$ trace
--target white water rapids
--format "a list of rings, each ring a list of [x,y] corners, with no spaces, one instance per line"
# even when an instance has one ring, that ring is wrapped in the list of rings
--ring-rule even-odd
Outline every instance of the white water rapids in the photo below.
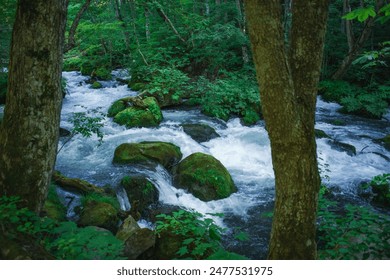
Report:
[[[248,127],[242,125],[238,119],[232,119],[226,123],[220,120],[208,117],[194,110],[163,110],[164,122],[157,128],[143,128],[127,129],[114,123],[110,118],[105,117],[103,145],[98,146],[97,137],[86,138],[77,135],[65,145],[58,155],[56,168],[66,176],[80,178],[100,186],[108,184],[116,188],[123,177],[130,173],[141,172],[147,175],[159,188],[161,203],[190,208],[202,213],[225,213],[229,217],[223,222],[230,227],[240,227],[243,231],[248,230],[252,242],[247,246],[252,248],[255,243],[259,248],[253,248],[247,255],[254,258],[262,254],[266,244],[265,234],[259,235],[256,231],[266,231],[270,229],[261,229],[262,225],[254,226],[258,221],[258,217],[264,209],[269,210],[272,205],[274,194],[274,181],[268,136],[263,123]],[[352,116],[345,116],[337,113],[338,105],[318,100],[316,128],[323,130],[335,140],[356,146],[357,156],[352,156],[343,151],[336,150],[330,146],[327,139],[318,139],[318,156],[323,178],[326,184],[336,186],[340,193],[356,195],[357,186],[361,181],[368,180],[374,176],[390,171],[389,152],[373,140],[390,133],[389,120],[368,120]],[[160,166],[155,170],[136,170],[128,166],[113,166],[112,161],[115,148],[123,142],[160,141],[170,142],[180,147],[184,158],[195,152],[201,152],[213,155],[229,170],[238,188],[238,192],[223,200],[203,202],[189,194],[172,186],[170,175]],[[73,125],[68,121],[73,112],[83,112],[97,108],[105,114],[113,101],[126,96],[137,94],[124,85],[119,85],[115,82],[103,82],[104,89],[94,89],[84,82],[88,79],[75,72],[66,72],[62,74],[67,80],[67,94],[63,103],[61,127],[71,130]],[[184,132],[181,127],[181,123],[203,123],[215,128],[221,137],[199,144]],[[347,125],[337,126],[329,123],[333,119],[343,120]],[[129,207],[128,201],[122,200],[123,207]],[[117,70],[114,75],[124,75]]]

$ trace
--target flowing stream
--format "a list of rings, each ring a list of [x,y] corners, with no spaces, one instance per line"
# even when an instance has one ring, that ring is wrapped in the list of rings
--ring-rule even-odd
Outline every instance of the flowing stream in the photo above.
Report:
[[[204,213],[224,213],[226,217],[216,220],[220,225],[227,228],[230,237],[241,230],[249,235],[249,241],[239,241],[228,237],[226,243],[227,248],[255,259],[264,258],[266,253],[271,223],[270,218],[264,218],[263,214],[272,210],[274,195],[274,180],[268,135],[262,122],[250,127],[243,126],[237,118],[227,122],[205,116],[197,109],[185,110],[171,110],[163,110],[164,120],[158,128],[143,128],[127,129],[114,123],[109,117],[104,119],[104,142],[98,146],[97,137],[84,138],[78,134],[64,145],[57,158],[56,168],[66,176],[80,178],[100,186],[109,185],[117,187],[123,176],[135,173],[144,173],[159,189],[161,203],[178,206]],[[324,102],[318,99],[316,128],[323,130],[333,139],[356,147],[356,156],[332,144],[329,139],[317,139],[318,155],[322,177],[327,184],[333,186],[339,194],[357,198],[357,187],[362,181],[367,180],[376,175],[390,171],[390,152],[373,140],[390,133],[389,121],[390,113],[381,120],[369,120],[353,116],[340,115],[337,111],[340,105]],[[143,169],[129,166],[118,166],[111,164],[115,148],[123,142],[160,141],[170,142],[180,147],[184,158],[195,152],[201,152],[213,155],[229,170],[239,191],[226,199],[208,202],[202,202],[191,195],[173,187],[169,173],[159,166],[154,170]],[[63,76],[67,79],[67,94],[63,103],[61,127],[71,130],[73,125],[68,121],[73,112],[86,112],[94,108],[105,113],[113,101],[126,96],[138,94],[125,85],[121,85],[116,82],[103,82],[103,89],[93,89],[85,82],[89,77],[82,76],[77,72],[64,72]],[[200,123],[207,124],[214,128],[220,136],[208,142],[198,143],[185,133],[179,125],[185,123]],[[118,197],[124,209],[131,207],[124,195],[118,189]],[[126,72],[114,71],[112,75],[126,77]],[[335,120],[340,120],[344,125],[330,124]]]

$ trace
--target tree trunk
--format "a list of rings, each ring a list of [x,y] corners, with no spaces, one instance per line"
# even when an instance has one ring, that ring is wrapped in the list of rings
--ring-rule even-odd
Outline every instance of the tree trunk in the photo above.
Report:
[[[64,52],[68,52],[70,50],[75,47],[76,43],[75,42],[75,36],[76,30],[83,15],[90,5],[91,1],[92,0],[86,0],[86,1],[82,7],[81,7],[72,23],[72,24],[69,31],[68,39]]]
[[[317,163],[314,127],[317,86],[319,79],[328,7],[328,0],[315,0],[311,1],[299,0],[293,1],[291,34],[289,44],[290,50],[287,54],[283,26],[283,8],[280,0],[246,0],[245,7],[253,53],[260,89],[263,113],[270,138],[276,190],[275,206],[268,257],[272,259],[312,259],[316,258],[315,226],[318,195],[320,180]]]
[[[39,212],[46,197],[47,191],[55,161],[57,149],[62,95],[60,86],[65,25],[68,0],[38,0],[34,1],[20,0],[18,2],[11,47],[11,60],[9,66],[9,75],[6,107],[0,135],[0,195],[18,196],[23,200],[23,205],[34,211]]]

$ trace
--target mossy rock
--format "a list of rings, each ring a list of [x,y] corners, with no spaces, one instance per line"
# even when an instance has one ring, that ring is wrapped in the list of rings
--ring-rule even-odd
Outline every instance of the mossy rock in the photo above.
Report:
[[[134,91],[141,91],[145,88],[145,84],[143,83],[137,82],[133,83],[135,82],[129,82],[128,85],[129,88]]]
[[[386,149],[390,151],[390,134],[388,135],[387,135],[384,137],[380,139],[379,140],[378,138],[379,142],[381,142]]]
[[[324,131],[319,129],[315,129],[315,137],[319,139],[324,138],[330,138],[330,136]]]
[[[121,182],[121,186],[126,190],[127,196],[132,206],[137,205],[137,209],[131,209],[138,212],[142,215],[140,216],[146,217],[150,216],[148,212],[148,207],[152,205],[157,203],[159,199],[159,193],[157,188],[146,178],[142,176],[125,176]]]
[[[182,154],[179,147],[171,143],[161,142],[141,142],[139,143],[125,143],[120,145],[115,149],[113,161],[114,163],[123,164],[151,164],[149,163],[160,164],[169,169],[178,163],[182,157]]]
[[[95,226],[104,228],[109,230],[114,233],[116,232],[119,220],[118,215],[118,211],[115,207],[108,203],[91,200],[86,202],[81,211],[80,216],[78,223],[81,226]]]
[[[126,106],[124,102],[120,100],[117,100],[109,107],[108,112],[108,117],[114,117],[120,112],[126,109]]]
[[[159,91],[151,93],[147,91],[145,91],[140,94],[143,98],[148,97],[152,97],[156,99],[158,103],[161,108],[165,108],[182,104],[182,98],[173,91],[171,91],[168,93],[164,94],[163,92]]]
[[[97,81],[96,81],[92,83],[91,87],[94,89],[99,89],[103,87],[101,83]]]
[[[89,61],[83,61],[81,64],[80,70],[82,75],[86,76],[87,74],[88,76],[92,74],[94,70],[94,65]]]
[[[52,179],[55,184],[64,189],[70,192],[86,195],[87,194],[94,193],[103,194],[109,192],[109,190],[107,189],[98,187],[84,180],[79,179],[75,178],[69,178],[63,175],[60,172],[57,171],[53,172]]]
[[[201,142],[205,142],[210,141],[210,140],[221,136],[215,131],[215,129],[205,124],[182,124],[183,130],[186,134],[188,134],[191,138],[200,143]]]
[[[163,118],[161,111],[156,99],[150,97],[143,100],[142,101],[143,108],[138,107],[134,106],[121,111],[115,115],[114,120],[117,124],[124,125],[129,128],[136,127],[154,127],[158,126],[161,122]]]
[[[237,189],[229,173],[222,163],[215,158],[213,156],[201,153],[194,153],[186,158],[178,164],[175,170],[174,182],[177,187],[187,190],[202,201],[208,201],[226,198],[230,196],[233,193],[237,191]]]
[[[5,104],[6,102],[7,83],[8,79],[8,73],[0,72],[0,104]]]

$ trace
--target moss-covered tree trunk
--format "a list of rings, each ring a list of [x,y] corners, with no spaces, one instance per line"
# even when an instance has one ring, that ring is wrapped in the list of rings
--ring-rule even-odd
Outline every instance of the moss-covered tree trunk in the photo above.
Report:
[[[320,181],[317,164],[314,129],[317,86],[319,80],[328,6],[328,0],[293,0],[292,5],[292,23],[289,42],[285,44],[282,16],[283,10],[280,0],[246,0],[245,7],[257,76],[260,87],[262,106],[264,116],[271,144],[273,166],[275,175],[276,193],[275,208],[269,250],[269,259],[312,259],[316,258],[315,226],[318,195]]]
[[[0,135],[0,195],[16,195],[21,197],[25,206],[34,211],[39,212],[46,195],[56,157],[62,97],[60,84],[61,80],[62,57],[67,6],[68,0],[18,0],[17,9],[12,38],[7,98],[7,102]]]

